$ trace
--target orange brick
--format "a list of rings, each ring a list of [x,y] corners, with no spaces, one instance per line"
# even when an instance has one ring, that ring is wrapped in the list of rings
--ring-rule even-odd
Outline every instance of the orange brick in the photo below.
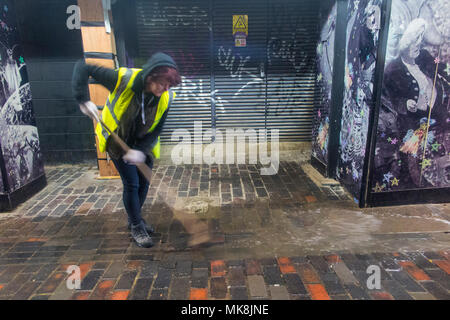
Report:
[[[191,288],[190,295],[189,299],[192,300],[207,300],[207,289],[205,289]]]
[[[91,296],[91,299],[98,300],[104,300],[110,293],[115,283],[115,281],[111,280],[106,280],[101,282],[100,282],[96,288]]]
[[[80,279],[82,280],[90,270],[94,264],[95,263],[83,263],[79,266],[80,268]]]
[[[295,267],[294,267],[289,258],[285,257],[280,257],[279,259],[278,257],[278,262],[280,269],[283,274],[292,273],[296,273]]]
[[[0,290],[5,286],[1,285],[0,285]]]
[[[341,260],[339,256],[337,255],[327,255],[329,256],[325,256],[325,261],[326,259],[328,263],[336,263],[341,262]]]
[[[225,263],[223,260],[217,260],[215,261],[211,261],[211,277],[221,277],[225,276],[226,272],[226,268]]]
[[[320,283],[320,279],[319,277],[312,267],[311,265],[303,263],[305,264],[300,264],[298,269],[301,277],[304,283]]]
[[[72,300],[87,300],[89,296],[90,292],[77,292],[72,296]]]
[[[389,293],[385,292],[376,292],[371,294],[374,299],[377,300],[394,300],[394,299]]]
[[[450,250],[445,250],[447,251],[439,251],[438,253],[446,259],[450,261]]]
[[[76,212],[76,214],[86,214],[93,205],[95,203],[83,203]]]
[[[308,291],[309,291],[313,300],[331,300],[323,285],[319,284],[307,284]]]
[[[49,239],[43,238],[29,238],[29,239],[25,241],[27,242],[45,242]]]
[[[128,296],[130,291],[128,290],[122,290],[120,291],[116,291],[110,295],[109,299],[112,300],[126,300]]]
[[[131,261],[127,264],[127,268],[131,270],[135,270],[140,268],[142,265],[142,261],[138,261],[134,260],[135,261]]]
[[[420,269],[412,262],[408,261],[400,261],[398,262],[415,280],[420,281],[427,280],[431,280],[428,276],[427,274],[426,274]]]
[[[450,263],[449,261],[441,260],[433,260],[433,262],[437,265],[444,271],[448,274],[450,274]]]
[[[305,196],[306,201],[309,203],[316,202],[317,200],[315,196]]]

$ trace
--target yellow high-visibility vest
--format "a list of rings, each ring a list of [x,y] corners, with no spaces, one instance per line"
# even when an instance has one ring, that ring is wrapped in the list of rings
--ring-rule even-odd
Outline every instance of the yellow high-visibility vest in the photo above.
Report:
[[[115,131],[119,125],[120,120],[127,109],[135,94],[132,88],[136,75],[143,69],[129,68],[119,68],[119,75],[117,83],[114,90],[109,95],[101,115],[102,120],[110,130]],[[154,121],[148,132],[153,132],[165,112],[169,107],[176,95],[173,91],[169,90],[162,94],[159,101]],[[98,123],[95,130],[98,140],[98,147],[100,152],[105,152],[109,133]],[[156,159],[160,159],[160,136],[151,151]]]

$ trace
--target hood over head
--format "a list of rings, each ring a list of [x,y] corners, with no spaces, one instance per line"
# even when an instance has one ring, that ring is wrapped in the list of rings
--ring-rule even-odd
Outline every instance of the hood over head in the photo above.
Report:
[[[142,66],[143,71],[142,76],[143,82],[145,85],[145,80],[152,70],[156,68],[156,67],[165,66],[174,68],[178,70],[178,68],[173,58],[166,54],[162,52],[158,52],[151,56],[151,57],[143,67]]]

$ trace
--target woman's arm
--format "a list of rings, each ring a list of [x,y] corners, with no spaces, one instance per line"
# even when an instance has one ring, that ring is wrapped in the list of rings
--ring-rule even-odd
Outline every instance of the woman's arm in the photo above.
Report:
[[[89,76],[93,77],[94,79],[110,91],[113,91],[116,85],[118,78],[119,71],[95,65],[87,64],[82,60],[79,60],[76,64],[74,68],[72,79],[72,89],[73,95],[76,100],[80,104],[90,100],[88,93],[88,86]]]

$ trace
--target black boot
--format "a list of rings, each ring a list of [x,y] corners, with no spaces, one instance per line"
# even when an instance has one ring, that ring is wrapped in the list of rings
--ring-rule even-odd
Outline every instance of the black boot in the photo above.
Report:
[[[150,235],[154,233],[155,233],[155,231],[153,227],[154,226],[148,225],[147,225],[146,221],[144,219],[140,220],[144,223],[147,233]],[[128,230],[131,230],[131,224],[132,223],[128,222]]]
[[[138,246],[148,248],[153,246],[154,245],[152,239],[147,232],[145,226],[143,222],[139,223],[141,224],[135,225],[131,225],[131,234],[133,238]]]

